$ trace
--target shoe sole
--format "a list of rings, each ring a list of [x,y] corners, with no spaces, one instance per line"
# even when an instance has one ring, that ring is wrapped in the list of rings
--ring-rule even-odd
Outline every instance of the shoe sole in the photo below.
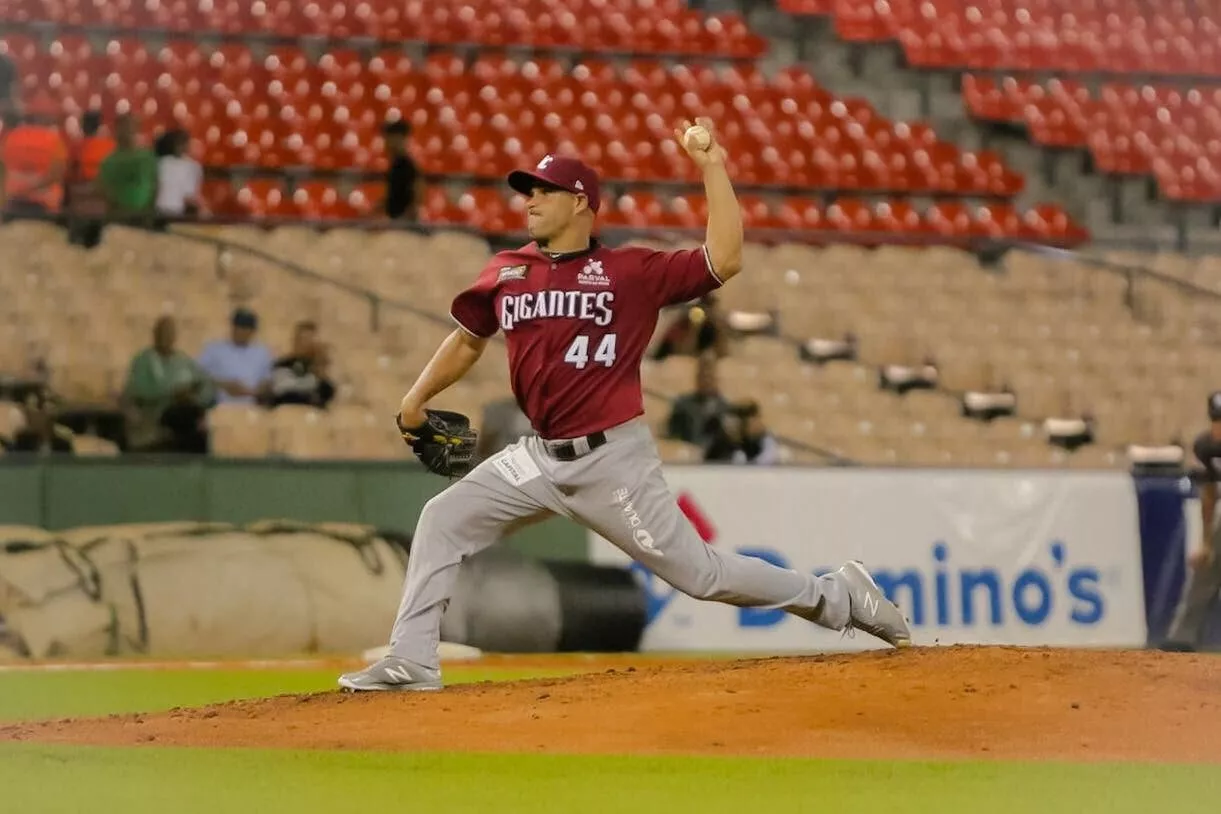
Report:
[[[870,585],[874,589],[885,598],[885,594],[860,561],[849,561],[848,565],[853,569],[855,573]],[[907,637],[896,637],[895,642],[889,642],[893,647],[900,648],[906,648],[911,646],[910,631]],[[901,618],[903,613],[895,607]],[[905,624],[909,624],[905,618],[904,620]]]

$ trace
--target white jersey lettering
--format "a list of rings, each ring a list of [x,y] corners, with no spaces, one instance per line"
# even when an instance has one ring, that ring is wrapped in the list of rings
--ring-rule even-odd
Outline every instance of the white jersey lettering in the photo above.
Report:
[[[613,319],[613,313],[611,308],[614,298],[613,292],[603,291],[593,295],[596,312],[594,319],[595,324],[601,327],[605,327],[609,325]]]
[[[500,306],[500,324],[503,331],[512,331],[519,323],[542,319],[568,318],[592,322],[602,328],[610,325],[613,319],[614,291],[578,291],[546,290],[538,292],[527,292],[503,297]]]

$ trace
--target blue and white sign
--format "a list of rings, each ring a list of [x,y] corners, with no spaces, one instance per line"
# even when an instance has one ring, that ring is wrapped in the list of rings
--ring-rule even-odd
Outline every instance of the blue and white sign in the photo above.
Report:
[[[1137,502],[1130,477],[1122,473],[769,469],[718,467],[677,467],[667,470],[667,480],[708,544],[727,552],[762,558],[779,566],[823,573],[851,558],[861,559],[889,595],[912,619],[915,644],[996,644],[1072,646],[1144,646],[1146,629]],[[633,563],[648,596],[650,619],[641,648],[649,650],[751,650],[781,652],[856,650],[885,646],[864,633],[848,638],[778,611],[739,608],[691,599]],[[594,534],[591,549],[596,563],[630,564],[625,554]]]

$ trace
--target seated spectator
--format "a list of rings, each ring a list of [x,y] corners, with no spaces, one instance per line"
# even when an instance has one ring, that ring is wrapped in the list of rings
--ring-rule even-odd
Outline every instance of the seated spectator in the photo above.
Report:
[[[749,402],[734,411],[734,446],[730,458],[733,464],[764,465],[771,465],[780,462],[780,445],[765,425],[761,416],[761,411],[757,402]]]
[[[59,107],[51,97],[39,94],[23,114],[11,106],[5,120],[5,133],[0,152],[0,163],[4,163],[5,204],[7,213],[11,216],[58,214],[62,207],[67,166],[67,146],[59,130],[60,116]]]
[[[81,125],[82,137],[73,150],[67,174],[67,186],[65,196],[65,209],[69,217],[69,242],[91,248],[99,244],[107,208],[106,198],[96,182],[102,162],[116,147],[115,140],[101,133],[102,121],[100,112],[93,110],[84,114]]]
[[[179,218],[198,214],[203,173],[201,165],[187,153],[190,141],[189,133],[180,129],[175,129],[166,132],[158,141],[157,149],[158,159],[158,185],[156,201],[156,210],[159,215]]]
[[[410,134],[410,126],[405,119],[387,124],[384,129],[385,144],[390,161],[386,177],[386,188],[383,206],[385,215],[390,219],[418,220],[418,209],[423,197],[423,178],[408,150],[407,141]]]
[[[651,354],[652,360],[661,361],[672,355],[700,356],[713,351],[718,358],[724,358],[728,353],[729,330],[725,316],[713,294],[709,294],[695,304],[683,309],[666,330]]]
[[[230,338],[214,340],[206,345],[199,358],[199,363],[218,389],[217,400],[221,402],[231,402],[252,404],[270,395],[270,381],[273,363],[272,355],[267,346],[254,340],[258,326],[257,315],[245,308],[237,308],[232,314]]]
[[[512,395],[485,404],[479,428],[476,450],[476,457],[481,460],[487,458],[523,437],[533,433],[532,425]]]
[[[325,409],[334,397],[335,387],[328,377],[329,356],[326,347],[318,341],[316,324],[310,321],[302,321],[295,326],[292,353],[277,360],[272,368],[269,389],[269,400],[272,407],[284,404],[302,404]]]
[[[114,126],[116,147],[101,164],[98,179],[112,217],[139,222],[152,213],[158,190],[158,166],[156,157],[150,150],[139,145],[137,123],[135,115],[128,113],[117,116]]]
[[[38,454],[61,453],[73,454],[75,450],[73,443],[74,435],[70,429],[55,422],[52,410],[52,401],[47,391],[39,389],[28,394],[22,404],[24,427],[20,430],[8,441],[3,443],[6,450],[16,453],[34,453]]]
[[[133,357],[122,396],[127,415],[127,435],[129,448],[138,451],[168,451],[199,454],[208,453],[207,433],[204,424],[205,412],[215,399],[215,389],[207,373],[187,354],[176,348],[177,331],[174,317],[162,316],[155,324],[153,331],[153,344]]]
[[[687,442],[705,448],[714,440],[721,431],[723,418],[731,406],[720,392],[716,374],[716,360],[712,355],[706,354],[700,357],[697,372],[696,388],[694,392],[681,396],[675,400],[667,424],[666,437]]]

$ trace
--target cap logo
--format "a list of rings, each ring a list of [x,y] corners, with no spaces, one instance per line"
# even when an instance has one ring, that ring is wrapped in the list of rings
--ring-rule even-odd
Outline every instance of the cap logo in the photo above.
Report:
[[[537,165],[536,169],[541,170],[546,169],[549,164],[553,161],[553,155],[547,155]]]
[[[583,191],[585,188],[583,182],[579,180],[577,180],[574,185],[576,189]]]

